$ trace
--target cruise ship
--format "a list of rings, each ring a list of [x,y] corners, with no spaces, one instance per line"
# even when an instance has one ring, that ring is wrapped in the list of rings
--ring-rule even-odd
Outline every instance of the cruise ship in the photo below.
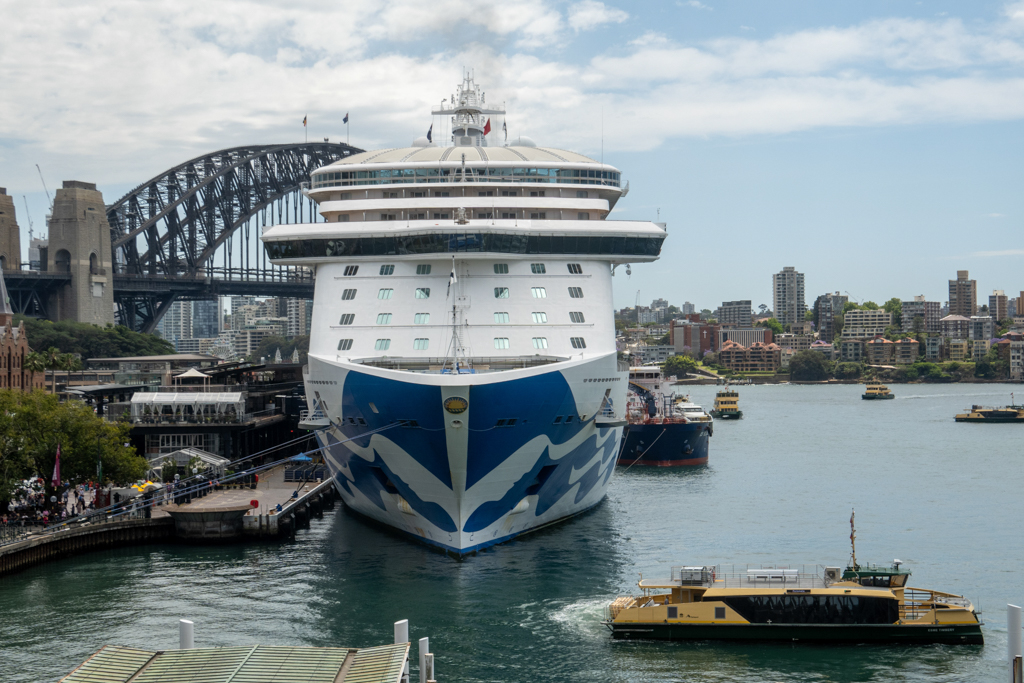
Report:
[[[410,147],[357,153],[313,172],[308,192],[325,222],[270,227],[262,238],[274,264],[312,268],[316,281],[308,362],[304,370],[309,413],[304,425],[314,429],[341,497],[351,510],[459,557],[578,514],[602,501],[614,472],[625,415],[629,366],[617,358],[611,280],[620,265],[657,260],[667,232],[662,224],[606,219],[626,191],[617,168],[573,152],[537,145],[525,137],[505,145],[503,108],[489,108],[471,76],[465,76],[452,100],[431,112],[451,124],[451,136],[444,147],[419,137]]]

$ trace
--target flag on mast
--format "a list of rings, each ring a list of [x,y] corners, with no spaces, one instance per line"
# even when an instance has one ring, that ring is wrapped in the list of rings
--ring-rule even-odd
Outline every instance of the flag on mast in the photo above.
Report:
[[[457,279],[455,269],[455,258],[453,255],[453,263],[447,290],[446,299],[450,294],[452,284],[456,283]]]
[[[305,114],[302,122],[304,127],[308,126],[307,125],[307,118],[308,118]]]
[[[427,134],[426,137],[428,141],[428,142],[432,142],[432,124],[431,124]]]
[[[59,488],[61,480],[60,469],[60,459],[61,453],[60,444],[58,444],[57,448],[54,468],[51,482],[54,489]]]
[[[489,118],[488,118],[485,124],[484,130],[483,131],[484,136],[488,135],[491,131],[491,123]]]
[[[507,125],[505,121],[503,121],[503,126],[504,138],[507,143]]]
[[[350,114],[346,113],[343,119],[343,123],[346,124],[348,124],[349,120],[349,115]]]

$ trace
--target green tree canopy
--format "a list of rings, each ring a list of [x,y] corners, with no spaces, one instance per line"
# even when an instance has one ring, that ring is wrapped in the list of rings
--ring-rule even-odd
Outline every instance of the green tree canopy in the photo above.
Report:
[[[844,314],[852,310],[858,310],[858,306],[855,302],[847,301],[844,305],[842,311]]]
[[[675,376],[680,379],[690,373],[695,372],[698,366],[695,360],[689,356],[683,355],[676,355],[668,358],[662,367],[662,371],[665,376]]]
[[[760,321],[755,325],[766,328],[771,329],[774,335],[778,335],[784,333],[783,325],[776,318],[772,317],[764,321]]]
[[[273,359],[276,351],[280,349],[283,361],[289,362],[294,350],[298,347],[301,364],[306,362],[309,345],[309,335],[290,338],[275,336],[268,336],[263,339],[252,356],[253,361],[257,361],[264,356],[268,362]]]
[[[79,354],[83,359],[172,354],[176,351],[172,344],[156,335],[137,333],[123,326],[113,326],[101,327],[94,325],[69,321],[54,322],[20,316],[15,316],[15,324],[24,321],[29,343],[34,350],[56,348],[60,353]]]
[[[859,306],[861,310],[879,310],[879,305],[872,301],[867,301],[863,304]]]
[[[902,326],[902,301],[898,298],[893,297],[883,305],[884,310],[892,315],[893,325],[900,327]]]
[[[828,379],[830,375],[829,364],[821,352],[807,350],[798,352],[791,358],[789,366],[791,379],[799,381],[820,381]]]

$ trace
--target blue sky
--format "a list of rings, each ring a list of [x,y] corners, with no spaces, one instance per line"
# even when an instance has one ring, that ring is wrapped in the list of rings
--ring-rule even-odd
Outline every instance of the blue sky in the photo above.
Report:
[[[660,218],[670,226],[662,260],[615,276],[617,307],[661,297],[712,309],[723,300],[746,298],[771,305],[771,274],[790,264],[806,274],[808,303],[824,291],[847,291],[860,301],[919,295],[944,302],[947,279],[968,268],[984,296],[997,288],[1014,295],[1024,288],[1021,161],[1024,157],[1024,3],[986,2],[623,2],[522,0],[340,1],[281,2],[252,0],[130,2],[98,0],[72,8],[52,0],[28,3],[0,0],[0,13],[14,20],[0,46],[0,180],[14,196],[25,233],[24,193],[38,230],[47,205],[33,164],[40,163],[52,192],[65,179],[96,181],[108,202],[175,163],[226,146],[302,139],[301,116],[310,115],[309,138],[344,138],[341,116],[352,112],[351,143],[366,148],[406,145],[430,126],[429,108],[453,91],[463,66],[473,68],[490,101],[506,102],[510,135],[528,134],[540,144],[600,156],[602,110],[605,160],[619,167],[632,188],[612,218]]]

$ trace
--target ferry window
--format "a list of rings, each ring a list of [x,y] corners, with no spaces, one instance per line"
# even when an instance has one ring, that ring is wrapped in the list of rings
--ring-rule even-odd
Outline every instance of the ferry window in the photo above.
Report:
[[[504,324],[509,323],[510,320],[508,312],[494,312],[494,322],[500,324]]]
[[[509,289],[506,287],[494,287],[494,294],[495,298],[504,299],[509,298]]]
[[[583,298],[583,293],[582,288],[578,287],[569,287],[568,290],[571,298]]]
[[[546,288],[542,287],[532,287],[531,290],[533,298],[546,298]]]
[[[414,316],[414,324],[420,325],[429,323],[429,313],[416,313]]]
[[[416,268],[416,275],[429,275],[431,272],[431,264],[418,264]]]
[[[545,264],[541,263],[532,263],[531,266],[531,272],[535,274],[546,274],[546,269]]]
[[[589,212],[578,212],[577,220],[589,220],[590,218]]]
[[[342,294],[342,300],[351,300],[355,298],[357,290],[355,289],[345,289]]]
[[[548,348],[547,339],[544,337],[532,337],[533,347],[536,349],[544,349]]]
[[[341,339],[338,346],[338,350],[349,350],[352,348],[353,340],[351,339]]]
[[[394,272],[395,265],[382,265],[380,268],[380,275],[392,275]]]
[[[391,340],[389,339],[377,339],[375,343],[375,350],[389,350]]]
[[[378,293],[378,299],[386,300],[392,298],[393,292],[393,288],[381,288]]]
[[[339,325],[349,325],[353,324],[354,320],[354,314],[342,314],[340,320]]]
[[[583,312],[569,312],[571,322],[576,323],[584,323],[585,321]]]
[[[376,324],[383,325],[390,324],[392,316],[392,313],[381,313],[377,315]]]
[[[570,274],[582,274],[582,269],[581,264],[568,263],[567,267]]]
[[[450,218],[450,214],[446,213],[439,213],[435,212],[433,215],[433,220],[446,220]]]
[[[544,190],[541,190],[537,191],[531,191],[530,194],[531,197],[543,197],[545,196],[545,192]]]
[[[507,264],[497,263],[499,264],[494,264],[494,274],[507,274],[509,271]]]
[[[534,323],[547,323],[547,317],[546,312],[532,312],[532,318]]]
[[[570,340],[573,348],[577,349],[581,349],[586,348],[586,344],[584,338],[580,337],[572,337]]]
[[[495,349],[509,349],[510,347],[508,338],[494,338],[494,345]]]
[[[667,618],[672,619],[678,618],[678,606],[669,606],[667,609]]]
[[[428,349],[429,340],[425,338],[415,338],[414,341],[414,350],[424,350]]]
[[[546,212],[534,212],[536,213],[531,213],[531,219],[546,219]]]
[[[424,299],[429,298],[430,294],[430,288],[416,288],[415,293],[415,298],[420,299]]]
[[[353,276],[357,274],[359,266],[355,265],[353,266],[346,266],[344,270],[344,276]]]
[[[715,607],[715,619],[725,619],[726,617],[725,611],[725,607]]]
[[[587,198],[588,196],[588,192],[586,191],[577,191],[576,193],[576,197],[579,198]]]

